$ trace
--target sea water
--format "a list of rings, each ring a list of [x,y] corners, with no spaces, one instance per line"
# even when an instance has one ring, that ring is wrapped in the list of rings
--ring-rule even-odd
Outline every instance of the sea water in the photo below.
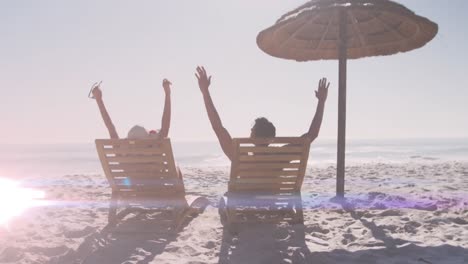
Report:
[[[65,175],[102,174],[102,170],[95,147],[93,143],[85,143],[83,144],[19,145],[0,145],[0,178],[21,179],[56,177]],[[346,148],[346,165],[353,165],[377,163],[439,162],[462,161],[468,161],[468,139],[396,139],[392,140],[348,140]],[[174,141],[173,146],[176,161],[182,167],[228,167],[230,163],[223,153],[217,142],[180,142]],[[332,140],[319,140],[312,144],[309,159],[309,166],[336,166],[336,142]]]

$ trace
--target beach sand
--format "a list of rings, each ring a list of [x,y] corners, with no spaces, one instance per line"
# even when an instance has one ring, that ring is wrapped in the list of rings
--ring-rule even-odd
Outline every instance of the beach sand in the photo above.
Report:
[[[404,263],[425,264],[468,263],[468,163],[454,162],[427,162],[423,163],[389,164],[379,163],[348,167],[346,179],[347,207],[330,202],[335,193],[335,171],[334,167],[322,168],[312,168],[307,171],[302,191],[305,221],[303,225],[258,225],[242,228],[237,235],[232,235],[221,225],[217,209],[218,200],[226,190],[229,173],[229,167],[198,168],[182,167],[188,194],[206,196],[211,203],[201,214],[195,217],[177,234],[170,232],[163,213],[127,216],[121,224],[114,228],[106,228],[110,189],[103,175],[68,175],[55,179],[44,188],[49,205],[30,209],[4,227],[0,228],[0,263],[247,263]]]

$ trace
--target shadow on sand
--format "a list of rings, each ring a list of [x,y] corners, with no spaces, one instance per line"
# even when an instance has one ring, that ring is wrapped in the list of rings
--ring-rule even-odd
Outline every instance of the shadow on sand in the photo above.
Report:
[[[362,218],[359,212],[355,210],[351,204],[344,202],[342,206],[347,215],[360,222],[370,231],[375,239],[381,241],[379,248],[375,248],[355,251],[349,251],[340,249],[331,251],[314,252],[314,243],[306,243],[307,231],[303,223],[291,225],[287,224],[250,224],[240,227],[234,235],[228,228],[224,228],[220,256],[218,264],[235,263],[251,264],[266,263],[276,264],[297,263],[318,264],[353,263],[385,264],[389,263],[404,264],[457,264],[468,263],[468,249],[449,245],[431,247],[421,246],[405,240],[391,237],[380,227],[374,223]]]
[[[359,222],[366,228],[379,243],[367,249],[365,245],[355,251],[340,249],[325,252],[322,247],[320,252],[314,250],[314,243],[310,242],[307,226],[302,223],[289,224],[285,223],[276,224],[254,223],[245,224],[237,228],[237,233],[233,233],[231,229],[224,227],[218,263],[223,264],[230,263],[234,264],[291,263],[324,264],[346,263],[355,264],[371,263],[384,264],[390,263],[399,264],[459,264],[468,263],[468,249],[449,245],[429,247],[418,244],[414,242],[392,237],[384,229],[365,217],[350,204],[342,203],[343,217],[350,217]],[[99,232],[87,237],[78,249],[58,259],[53,263],[150,263],[159,255],[168,250],[167,246],[177,239],[178,234],[171,230],[172,223],[166,212],[146,214],[129,214],[117,227],[106,227]],[[183,227],[187,226],[196,215],[184,221]],[[179,263],[189,263],[181,259]]]
[[[229,263],[309,263],[311,254],[305,242],[305,228],[303,219],[302,200],[300,196],[294,196],[285,207],[280,205],[285,202],[280,199],[263,199],[261,207],[270,208],[266,212],[257,207],[253,212],[241,213],[245,211],[239,210],[238,218],[247,221],[242,223],[237,221],[235,228],[226,224],[223,230],[223,235],[219,262],[220,264]],[[277,223],[256,222],[251,220],[252,218],[265,220],[274,219]],[[238,201],[234,201],[230,204],[242,204]],[[278,209],[277,213],[273,212]]]
[[[52,263],[94,264],[119,263],[149,263],[158,255],[164,252],[168,244],[176,240],[179,230],[183,230],[188,224],[204,210],[207,204],[198,211],[186,216],[177,230],[174,230],[174,221],[170,211],[161,211],[157,212],[139,211],[129,213],[116,225],[109,224],[100,231],[88,236],[76,251],[72,251],[65,255],[53,261]]]
[[[232,235],[226,228],[223,232],[223,238],[219,261],[220,264],[231,263],[311,263],[312,257],[311,253],[305,242],[305,226],[302,224],[289,225],[259,224],[250,226],[241,229],[237,235]]]

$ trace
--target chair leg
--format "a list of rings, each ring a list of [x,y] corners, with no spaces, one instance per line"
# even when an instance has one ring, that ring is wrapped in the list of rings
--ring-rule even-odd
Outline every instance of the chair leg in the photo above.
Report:
[[[118,207],[117,195],[114,193],[112,193],[111,197],[110,206],[109,204],[108,222],[110,224],[115,224],[117,219],[116,220],[117,212],[117,205]]]
[[[222,197],[219,202],[218,211],[218,212],[220,216],[220,220],[222,225],[225,226],[228,224],[228,218],[227,211],[226,202],[224,197]]]
[[[300,225],[304,224],[304,216],[302,204],[302,201],[295,203],[294,208],[295,206],[295,212],[293,215],[293,220],[291,224],[300,224]]]
[[[240,226],[237,217],[236,213],[236,209],[234,208],[229,207],[226,197],[222,197],[220,201],[219,210],[221,221],[223,225],[231,234],[232,235],[237,235],[239,232]]]
[[[174,222],[174,223],[172,227],[175,232],[181,231],[180,230],[182,226],[183,226],[186,219],[185,217],[187,212],[188,209],[189,211],[188,205],[187,207],[177,208],[175,208],[173,212],[172,211]]]

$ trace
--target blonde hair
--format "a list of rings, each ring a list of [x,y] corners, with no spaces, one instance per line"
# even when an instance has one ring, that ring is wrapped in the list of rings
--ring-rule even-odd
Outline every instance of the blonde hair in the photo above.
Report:
[[[144,139],[149,137],[149,133],[148,132],[145,128],[141,126],[135,125],[129,131],[127,137],[129,139]]]

